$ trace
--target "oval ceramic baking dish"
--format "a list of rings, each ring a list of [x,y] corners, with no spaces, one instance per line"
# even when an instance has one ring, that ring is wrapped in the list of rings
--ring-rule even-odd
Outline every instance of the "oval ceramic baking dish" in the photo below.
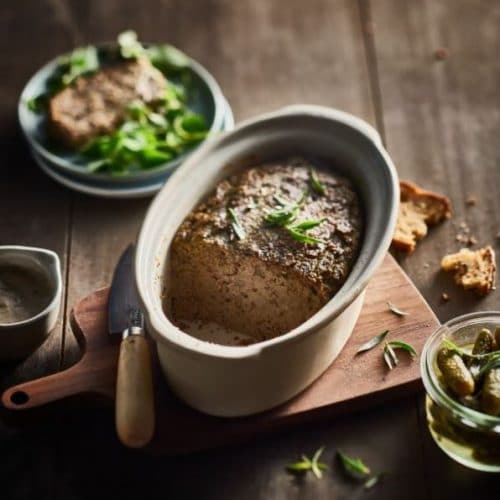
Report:
[[[208,142],[190,157],[171,178],[153,202],[144,221],[137,244],[135,268],[138,291],[143,302],[148,330],[156,341],[162,369],[173,391],[189,405],[205,413],[220,416],[243,416],[266,410],[285,402],[311,384],[333,361],[349,338],[361,309],[365,287],[382,260],[389,247],[397,216],[399,189],[397,173],[375,130],[362,120],[341,111],[317,106],[299,105],[285,108],[242,123],[232,131]],[[254,165],[271,158],[284,157],[299,154],[322,158],[338,173],[351,178],[361,198],[364,209],[365,229],[360,253],[345,284],[328,303],[306,322],[282,336],[248,346],[224,346],[201,341],[183,332],[169,321],[163,311],[161,297],[164,280],[168,278],[168,249],[177,229],[187,215],[214,187],[216,183],[244,165]]]

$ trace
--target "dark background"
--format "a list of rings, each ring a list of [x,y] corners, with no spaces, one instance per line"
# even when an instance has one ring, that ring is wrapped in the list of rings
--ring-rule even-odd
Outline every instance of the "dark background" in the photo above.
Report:
[[[500,132],[500,3],[493,1],[310,0],[251,1],[211,0],[74,1],[54,0],[3,0],[0,5],[0,139],[3,150],[0,183],[0,244],[30,244],[55,249],[63,260],[66,291],[61,321],[45,345],[22,364],[1,366],[1,388],[69,366],[79,354],[67,320],[71,305],[91,291],[108,283],[118,255],[136,235],[149,200],[116,202],[89,198],[59,187],[42,174],[30,158],[16,123],[16,105],[21,89],[33,72],[51,58],[82,44],[114,39],[121,30],[135,28],[142,40],[172,42],[205,65],[218,80],[239,120],[292,103],[305,102],[335,106],[360,116],[378,128],[402,178],[412,180],[451,196],[455,217],[433,231],[402,264],[442,321],[461,313],[498,308],[498,291],[481,300],[453,287],[450,278],[439,273],[440,256],[461,246],[455,239],[460,222],[466,221],[480,245],[492,243],[498,250],[500,158],[498,139]],[[423,393],[347,416],[233,447],[177,458],[153,457],[123,449],[115,438],[111,411],[78,401],[55,405],[29,415],[0,413],[0,499],[44,498],[69,500],[75,498],[261,499],[356,498],[399,499],[496,497],[500,482],[496,476],[469,471],[447,459],[432,442],[426,428],[422,405]],[[388,473],[381,483],[367,492],[341,475],[333,457],[338,448],[369,463],[373,470]],[[321,445],[326,445],[324,458],[331,468],[321,481],[311,475],[298,480],[284,471],[284,466],[304,452],[311,453]],[[438,61],[434,52],[441,47],[449,48],[448,58]],[[477,195],[479,202],[473,208],[464,204],[467,195]],[[450,302],[441,301],[442,292],[450,294]]]

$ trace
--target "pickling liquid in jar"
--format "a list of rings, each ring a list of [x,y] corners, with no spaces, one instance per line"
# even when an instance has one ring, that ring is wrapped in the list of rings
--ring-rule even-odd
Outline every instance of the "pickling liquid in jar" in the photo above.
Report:
[[[455,417],[446,409],[438,405],[427,395],[425,403],[428,428],[435,442],[445,453],[458,462],[466,466],[479,470],[495,472],[500,471],[500,435],[493,432],[489,434],[483,430],[474,429],[473,423],[466,424]]]
[[[35,316],[39,313],[49,304],[52,294],[51,285],[47,276],[42,270],[27,268],[17,265],[1,263],[0,266],[0,325],[6,325],[23,321]]]

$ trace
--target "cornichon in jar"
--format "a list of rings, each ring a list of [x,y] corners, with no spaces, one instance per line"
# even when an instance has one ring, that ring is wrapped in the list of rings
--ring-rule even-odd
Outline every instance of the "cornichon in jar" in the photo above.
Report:
[[[500,416],[500,368],[494,368],[487,372],[484,378],[481,400],[481,409],[487,414],[495,416]]]
[[[495,349],[500,350],[500,327],[497,327],[495,331],[494,338],[495,336],[495,345],[496,343]]]
[[[486,354],[494,350],[495,339],[489,329],[484,328],[481,329],[476,338],[473,348],[472,354],[477,355]]]
[[[453,393],[459,396],[466,396],[474,393],[475,387],[474,379],[460,356],[454,352],[445,347],[440,349],[437,358],[437,363],[443,377],[445,383]]]

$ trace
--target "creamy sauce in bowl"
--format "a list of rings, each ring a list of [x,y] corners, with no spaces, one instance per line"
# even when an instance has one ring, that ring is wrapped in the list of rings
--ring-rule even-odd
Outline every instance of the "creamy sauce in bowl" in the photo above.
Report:
[[[6,325],[23,321],[35,316],[47,307],[53,295],[52,286],[46,274],[41,270],[8,263],[0,263],[0,325]]]

